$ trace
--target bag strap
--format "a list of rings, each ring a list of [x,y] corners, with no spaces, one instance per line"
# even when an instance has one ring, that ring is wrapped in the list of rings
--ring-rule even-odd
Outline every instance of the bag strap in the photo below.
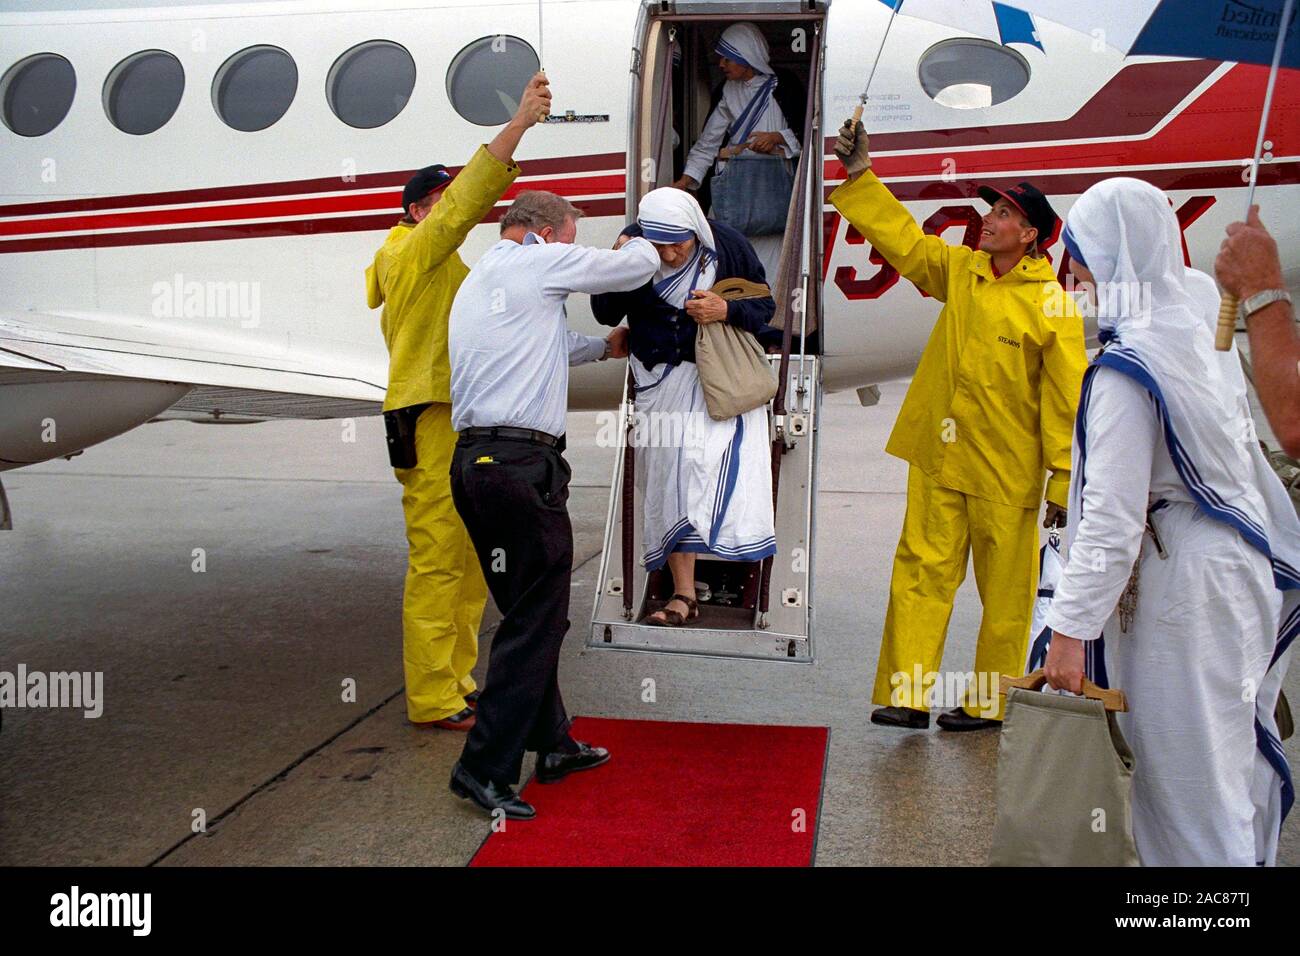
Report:
[[[720,159],[733,142],[738,146],[747,142],[754,129],[766,111],[777,84],[776,76],[772,75],[756,91],[740,114],[728,127],[727,134],[720,149]],[[743,147],[739,149],[734,149],[724,158],[731,158],[743,151]]]
[[[731,301],[742,299],[771,297],[771,288],[765,284],[745,279],[739,276],[720,279],[710,290],[724,299]]]

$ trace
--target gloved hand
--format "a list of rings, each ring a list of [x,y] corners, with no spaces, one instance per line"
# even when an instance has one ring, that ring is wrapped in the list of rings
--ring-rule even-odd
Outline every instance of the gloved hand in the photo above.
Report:
[[[834,150],[851,178],[855,177],[871,167],[872,163],[869,153],[868,135],[860,121],[855,126],[853,119],[847,119],[840,129]]]

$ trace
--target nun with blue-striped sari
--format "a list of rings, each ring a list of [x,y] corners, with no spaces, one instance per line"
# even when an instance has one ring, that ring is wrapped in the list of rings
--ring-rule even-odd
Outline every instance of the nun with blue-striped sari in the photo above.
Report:
[[[729,560],[756,561],[776,553],[769,434],[766,405],[725,420],[713,420],[708,413],[695,361],[695,342],[699,325],[720,320],[755,334],[774,316],[775,304],[771,296],[726,300],[709,290],[719,281],[735,277],[763,284],[763,268],[745,237],[724,224],[705,217],[697,201],[685,191],[666,187],[650,191],[640,202],[636,224],[626,228],[621,237],[644,236],[660,253],[661,268],[649,282],[634,291],[592,295],[592,312],[600,323],[617,327],[626,317],[639,427],[636,434],[637,483],[643,497],[643,564],[649,572],[668,566],[677,596],[647,619],[650,624],[678,626],[698,617],[694,583],[695,559],[701,554]]]
[[[1088,189],[1069,212],[1064,237],[1076,278],[1091,285],[1104,347],[1085,375],[1076,423],[1064,568],[1047,621],[1054,633],[1045,667],[1051,686],[1077,692],[1084,672],[1126,692],[1130,709],[1118,721],[1136,757],[1132,794],[1132,830],[1143,865],[1268,865],[1275,864],[1280,826],[1295,797],[1274,714],[1292,643],[1300,629],[1300,520],[1258,445],[1237,353],[1215,351],[1213,329],[1220,301],[1212,279],[1185,266],[1179,225],[1165,193],[1141,180],[1114,177]]]

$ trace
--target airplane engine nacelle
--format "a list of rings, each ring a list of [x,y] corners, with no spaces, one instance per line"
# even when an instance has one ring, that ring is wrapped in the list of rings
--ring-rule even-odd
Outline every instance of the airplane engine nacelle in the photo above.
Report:
[[[0,407],[5,411],[0,417],[0,471],[66,456],[123,433],[153,418],[188,393],[190,385],[100,377],[59,377],[46,380],[11,382],[0,385]]]

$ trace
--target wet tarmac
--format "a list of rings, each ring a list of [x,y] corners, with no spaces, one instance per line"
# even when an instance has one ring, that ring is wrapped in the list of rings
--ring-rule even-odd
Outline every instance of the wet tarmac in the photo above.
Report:
[[[380,420],[332,421],[226,426],[163,423],[146,426],[77,457],[4,474],[16,528],[0,534],[0,669],[103,672],[103,715],[93,720],[74,709],[6,709],[0,740],[0,864],[466,864],[488,832],[489,821],[447,791],[447,777],[464,738],[455,732],[415,730],[406,723],[402,692],[400,606],[405,555],[398,485],[387,467]],[[596,414],[570,415],[568,456],[574,472],[570,506],[576,537],[572,619],[560,676],[571,713],[621,718],[825,725],[831,734],[816,853],[818,865],[983,864],[991,834],[997,735],[888,730],[867,722],[891,563],[904,508],[905,465],[882,452],[906,385],[883,385],[880,405],[861,409],[851,393],[828,397],[823,413],[815,565],[815,662],[811,665],[588,650],[583,645],[602,535],[613,451],[596,446]],[[970,577],[957,597],[944,668],[966,671],[972,661],[980,606]],[[1292,818],[1284,832],[1281,863],[1300,862],[1300,829]],[[656,703],[643,703],[640,690],[644,677],[656,679]],[[485,650],[497,617],[490,604],[482,635]],[[1300,683],[1294,671],[1287,685],[1292,700],[1300,700]],[[1296,738],[1286,746],[1294,766],[1300,759]]]

